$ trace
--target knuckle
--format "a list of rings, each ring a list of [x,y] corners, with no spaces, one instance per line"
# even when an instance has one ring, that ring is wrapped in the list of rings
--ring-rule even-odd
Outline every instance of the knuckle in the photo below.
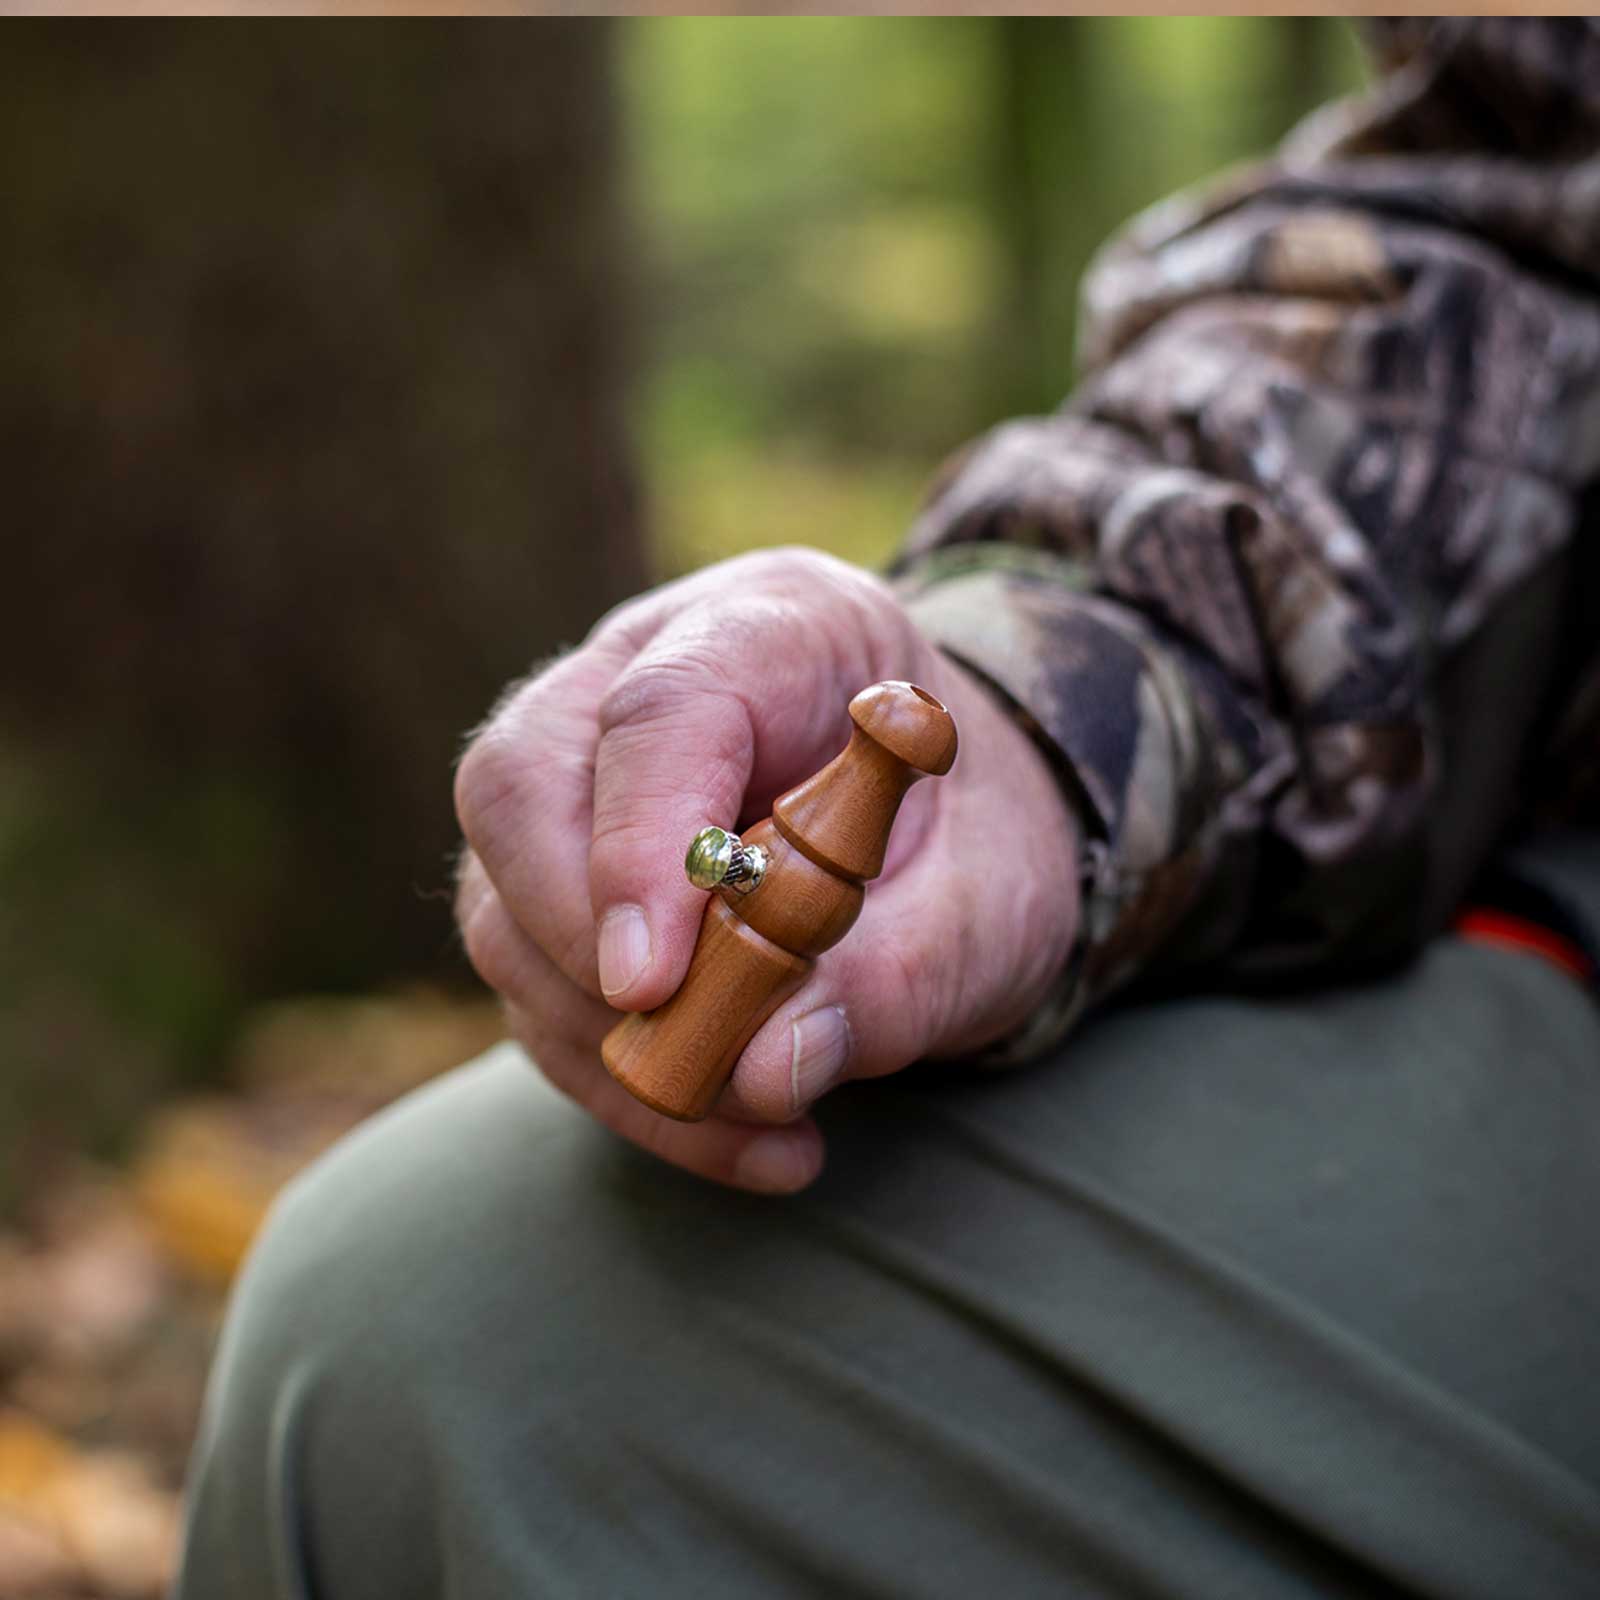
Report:
[[[479,736],[467,750],[458,764],[454,781],[454,803],[458,820],[465,836],[481,854],[483,838],[488,834],[492,819],[509,797],[519,790],[525,768],[509,737],[502,729],[492,728]]]
[[[624,729],[670,722],[684,715],[697,695],[718,690],[714,680],[709,681],[702,662],[687,654],[662,657],[635,665],[617,679],[600,700],[598,718],[602,737]]]
[[[864,682],[876,677],[901,676],[921,668],[927,646],[899,597],[886,579],[859,566],[821,551],[800,549],[772,551],[775,596],[784,597],[811,622],[822,616],[850,659],[850,672]]]
[[[703,806],[707,795],[741,794],[753,755],[755,734],[749,710],[740,696],[694,656],[680,653],[633,669],[610,688],[599,709],[600,740],[595,759],[595,801],[592,822],[592,847],[604,850],[659,845],[658,830],[665,816],[690,796]]]
[[[488,893],[478,899],[460,924],[462,943],[471,965],[488,986],[502,993],[514,993],[522,973],[521,953],[509,921],[496,895]]]
[[[518,850],[530,843],[526,825],[537,809],[540,822],[549,830],[580,826],[593,779],[594,759],[591,748],[552,743],[539,745],[515,736],[508,730],[495,730],[480,737],[466,752],[456,770],[453,796],[457,819],[467,843],[496,870],[503,864],[508,851],[497,847],[516,841]],[[517,818],[515,829],[507,817]]]
[[[781,581],[790,580],[810,581],[821,577],[830,578],[851,570],[849,564],[821,550],[801,545],[782,545],[752,554],[744,559],[752,573]]]
[[[574,732],[572,674],[581,671],[582,651],[558,656],[529,677],[511,682],[481,725],[474,729],[456,764],[453,792],[457,815],[468,838],[509,796],[526,792],[536,773],[547,772],[554,765],[562,772],[582,763],[586,753],[583,740]],[[539,761],[529,759],[537,748]]]
[[[770,580],[768,587],[776,596],[801,596],[811,609],[822,603],[835,608],[841,604],[870,611],[902,609],[887,582],[866,569],[824,551],[802,547],[781,547],[761,554],[764,570],[761,575]]]

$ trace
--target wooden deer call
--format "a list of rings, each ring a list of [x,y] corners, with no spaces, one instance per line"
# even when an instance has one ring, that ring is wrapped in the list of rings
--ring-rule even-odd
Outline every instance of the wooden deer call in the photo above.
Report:
[[[848,705],[854,729],[846,749],[818,773],[778,798],[771,817],[741,836],[707,827],[693,841],[685,864],[691,883],[712,890],[687,976],[675,994],[655,1011],[627,1016],[603,1040],[602,1057],[611,1074],[648,1107],[683,1121],[707,1116],[745,1046],[766,1018],[799,986],[818,956],[847,934],[864,904],[864,883],[881,873],[889,835],[904,794],[921,776],[947,773],[955,758],[958,739],[952,716],[936,698],[909,682],[883,681],[860,692]]]

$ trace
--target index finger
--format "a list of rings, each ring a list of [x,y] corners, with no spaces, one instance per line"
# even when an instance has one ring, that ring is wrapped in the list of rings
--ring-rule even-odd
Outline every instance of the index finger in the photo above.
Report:
[[[633,647],[620,640],[609,646],[599,643],[576,651],[512,692],[463,755],[455,779],[456,811],[466,839],[514,920],[571,980],[599,998],[594,927],[589,903],[587,857],[592,818],[594,758],[598,737],[597,706]]]

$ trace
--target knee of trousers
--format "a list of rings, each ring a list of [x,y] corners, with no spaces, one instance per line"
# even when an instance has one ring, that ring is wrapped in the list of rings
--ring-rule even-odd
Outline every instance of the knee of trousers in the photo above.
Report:
[[[236,1286],[213,1369],[191,1476],[185,1600],[191,1592],[300,1593],[301,1564],[325,1574],[360,1529],[364,1594],[394,1567],[397,1594],[414,1592],[431,1543],[426,1524],[441,1512],[436,1478],[441,1439],[451,1438],[487,1394],[511,1392],[493,1369],[513,1350],[524,1363],[551,1320],[542,1314],[555,1270],[546,1256],[560,1236],[557,1169],[594,1136],[589,1121],[547,1087],[515,1049],[506,1046],[404,1100],[342,1141],[286,1188],[273,1207]],[[266,1570],[279,1573],[279,1587],[255,1586]]]

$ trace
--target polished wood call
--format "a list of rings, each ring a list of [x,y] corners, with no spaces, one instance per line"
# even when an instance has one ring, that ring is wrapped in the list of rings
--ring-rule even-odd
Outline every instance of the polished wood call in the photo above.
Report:
[[[818,955],[844,938],[862,909],[865,882],[881,873],[890,832],[904,794],[920,777],[947,773],[958,749],[955,725],[947,709],[927,691],[909,683],[886,680],[861,691],[848,705],[854,729],[846,749],[818,773],[778,798],[770,818],[737,837],[706,829],[689,852],[692,881],[698,851],[709,833],[725,878],[708,900],[689,970],[676,993],[657,1010],[625,1017],[602,1042],[603,1061],[614,1077],[647,1106],[679,1120],[698,1120],[708,1115],[747,1043],[772,1012],[800,986]]]

